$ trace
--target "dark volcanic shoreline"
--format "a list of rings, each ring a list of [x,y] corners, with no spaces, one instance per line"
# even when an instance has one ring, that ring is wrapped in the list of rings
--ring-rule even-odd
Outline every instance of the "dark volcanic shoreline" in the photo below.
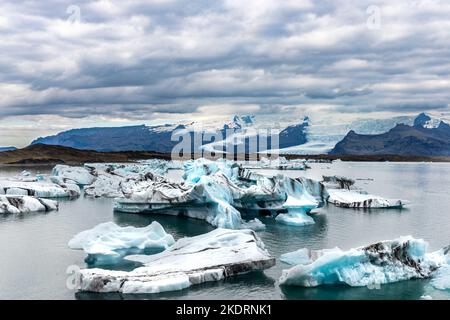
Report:
[[[140,152],[136,151],[112,152],[100,152],[89,150],[82,150],[66,147],[50,145],[36,144],[17,150],[0,152],[0,165],[23,165],[70,164],[82,164],[88,162],[132,162],[138,160],[151,159],[155,158],[160,159],[170,159],[170,154],[154,152]]]

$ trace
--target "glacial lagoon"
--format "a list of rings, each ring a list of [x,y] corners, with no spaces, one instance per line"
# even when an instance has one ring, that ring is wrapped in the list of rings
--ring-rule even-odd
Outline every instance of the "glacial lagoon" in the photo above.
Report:
[[[314,210],[314,224],[298,227],[279,224],[273,218],[259,217],[267,229],[257,232],[270,253],[277,258],[277,265],[262,272],[250,273],[215,282],[201,284],[179,291],[143,295],[105,294],[78,292],[70,289],[70,274],[66,274],[68,268],[86,268],[85,252],[68,249],[67,243],[76,234],[103,222],[112,221],[121,226],[143,227],[157,220],[175,239],[203,234],[215,229],[205,221],[188,218],[160,215],[141,215],[113,212],[113,199],[80,197],[74,200],[59,200],[59,210],[51,212],[0,216],[0,253],[1,257],[0,288],[0,298],[7,299],[212,299],[419,299],[423,296],[430,296],[435,299],[450,299],[450,292],[433,289],[429,280],[412,280],[372,287],[331,286],[310,288],[279,286],[278,280],[283,269],[291,267],[278,260],[281,254],[303,248],[320,249],[338,247],[347,249],[405,235],[422,238],[430,244],[430,251],[437,250],[450,244],[450,213],[449,209],[450,163],[399,163],[335,162],[331,163],[312,163],[307,171],[281,171],[262,169],[257,171],[272,174],[280,173],[292,177],[302,176],[321,180],[322,175],[340,175],[352,178],[356,181],[356,186],[369,192],[389,198],[407,199],[411,202],[406,209],[375,209],[369,210],[340,208],[330,205]],[[15,176],[25,169],[31,172],[50,173],[51,167],[0,167],[0,176]],[[129,261],[117,265],[104,267],[128,270],[134,267]],[[176,179],[181,175],[178,170],[171,170],[168,175]]]

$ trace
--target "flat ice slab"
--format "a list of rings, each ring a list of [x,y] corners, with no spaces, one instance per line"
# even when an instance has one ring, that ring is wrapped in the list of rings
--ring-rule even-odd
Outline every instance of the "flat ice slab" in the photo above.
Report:
[[[280,280],[280,284],[310,287],[325,285],[345,284],[351,286],[367,286],[390,283],[409,279],[430,278],[441,266],[447,266],[446,252],[442,250],[431,253],[427,253],[428,244],[423,239],[416,239],[409,236],[392,240],[379,242],[374,244],[345,251],[338,248],[314,251],[299,251],[282,255],[281,260],[290,263],[299,263],[290,269],[284,270]]]
[[[0,194],[15,195],[24,195],[33,196],[41,198],[55,198],[76,197],[80,195],[80,190],[78,186],[74,184],[69,183],[60,185],[54,183],[44,182],[28,182],[18,181],[4,180],[0,180]]]
[[[121,227],[112,222],[108,222],[100,224],[93,228],[79,233],[70,240],[68,244],[71,249],[80,249],[91,255],[103,255],[120,256],[122,252],[133,249],[145,251],[145,249],[152,248],[166,249],[175,242],[172,236],[166,233],[164,229],[158,222],[154,221],[148,226],[140,228],[136,228],[131,226]]]
[[[328,202],[340,207],[351,208],[401,208],[405,206],[408,202],[408,201],[397,199],[386,199],[382,197],[374,195],[361,193],[357,191],[341,189],[327,189],[329,196]]]
[[[47,199],[42,199],[29,196],[24,196],[0,195],[0,214],[12,214],[25,213],[45,211],[58,210],[58,203],[55,201]]]
[[[80,271],[79,285],[81,291],[136,293],[156,293],[183,289],[195,284],[211,281],[217,281],[227,277],[255,270],[261,270],[275,266],[275,260],[266,250],[263,243],[253,230],[232,230],[219,228],[205,234],[193,237],[183,238],[179,240],[167,250],[155,255],[136,255],[127,257],[127,259],[140,262],[145,265],[129,272],[100,269],[84,269]]]

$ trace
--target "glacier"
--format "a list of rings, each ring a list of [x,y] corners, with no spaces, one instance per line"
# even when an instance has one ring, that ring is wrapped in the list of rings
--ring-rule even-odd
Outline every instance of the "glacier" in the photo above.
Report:
[[[36,212],[42,212],[56,210],[58,209],[58,203],[53,200],[38,198],[30,196],[24,196],[16,195],[18,196],[6,195],[0,195],[0,214],[14,214]]]
[[[382,241],[374,244],[344,251],[338,248],[323,250],[308,250],[308,255],[303,251],[291,253],[283,255],[282,261],[297,263],[292,269],[284,270],[280,279],[280,285],[291,285],[307,287],[314,287],[322,285],[332,285],[343,284],[351,286],[368,286],[376,284],[383,284],[412,279],[431,278],[439,268],[447,266],[447,250],[441,250],[427,254],[428,243],[421,239],[414,239],[411,235],[393,240]]]
[[[150,251],[161,251],[166,249],[175,243],[173,236],[166,233],[164,229],[158,222],[154,221],[150,225],[140,228],[136,228],[131,226],[121,227],[112,222],[102,223],[89,230],[83,231],[74,236],[67,245],[72,249],[77,249],[82,250],[89,255],[87,261],[98,261],[110,263],[126,255],[133,253],[141,253]]]
[[[198,284],[210,281],[218,281],[228,277],[256,270],[262,270],[275,266],[275,260],[265,248],[264,244],[252,230],[232,230],[218,228],[208,233],[193,237],[179,239],[176,243],[166,250],[160,253],[152,255],[136,255],[125,257],[130,260],[141,263],[144,265],[128,272],[102,269],[97,268],[81,270],[78,275],[79,290],[94,292],[148,293],[155,293],[185,289],[192,285]]]

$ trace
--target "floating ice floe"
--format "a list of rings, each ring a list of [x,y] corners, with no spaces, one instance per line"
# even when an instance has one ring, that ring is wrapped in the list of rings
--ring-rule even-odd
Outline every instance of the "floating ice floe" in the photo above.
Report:
[[[263,157],[258,161],[249,162],[243,164],[243,167],[249,169],[263,169],[286,170],[305,170],[309,168],[305,159],[296,159],[288,160],[284,157],[278,157],[274,159]]]
[[[275,260],[266,250],[263,243],[257,236],[254,231],[246,230],[216,229],[208,233],[190,238],[182,238],[168,249],[158,254],[150,255],[136,255],[125,258],[145,264],[129,272],[100,269],[82,269],[79,274],[80,291],[103,292],[140,293],[155,293],[185,289],[190,286],[210,281],[218,281],[231,276],[255,270],[261,270],[269,268],[275,265]]]
[[[96,178],[94,182],[84,188],[85,193],[87,196],[98,197],[107,197],[112,198],[119,197],[123,197],[123,189],[126,188],[126,184],[134,184],[135,181],[146,179],[145,176],[154,174],[161,175],[166,173],[169,167],[168,161],[156,159],[153,159],[134,164],[85,164],[85,166]]]
[[[351,208],[402,208],[410,202],[405,200],[395,199],[386,199],[382,197],[374,195],[363,193],[358,191],[337,189],[328,189],[329,197],[328,202],[340,207]]]
[[[202,167],[201,164],[207,164],[208,168],[200,170],[195,169],[195,177],[191,173],[185,176],[195,178],[187,183],[174,182],[158,175],[147,175],[141,180],[128,183],[125,189],[122,184],[122,192],[125,198],[117,198],[115,204],[115,210],[130,213],[144,213],[157,212],[165,214],[182,215],[205,220],[214,226],[224,228],[236,229],[247,227],[241,217],[240,210],[289,211],[292,207],[292,215],[288,216],[290,224],[301,225],[314,222],[309,216],[303,216],[303,223],[299,223],[299,210],[306,214],[321,203],[316,198],[324,199],[325,191],[320,182],[313,182],[304,178],[293,179],[282,176],[268,177],[256,174],[251,174],[239,169],[235,181],[232,180],[236,173],[226,174],[222,170],[214,168],[209,162],[199,161],[198,167]],[[250,225],[262,229],[258,221],[258,226],[254,224]],[[190,163],[189,168],[194,167],[195,163]],[[187,210],[192,207],[196,210]]]
[[[77,197],[80,195],[80,190],[77,185],[68,183],[59,185],[54,183],[46,182],[26,182],[22,181],[0,180],[0,194],[15,195],[24,195],[33,196],[41,198],[54,198]]]
[[[107,222],[98,225],[92,229],[81,232],[72,238],[68,244],[71,249],[79,249],[83,250],[90,256],[90,260],[96,260],[100,259],[108,261],[130,254],[147,252],[149,250],[153,252],[160,252],[175,243],[174,239],[171,235],[166,233],[163,227],[157,222],[153,222],[148,226],[140,228],[136,228],[131,226],[121,227],[112,222]]]
[[[0,195],[0,214],[12,214],[25,213],[45,211],[58,210],[58,203],[52,200],[46,199],[37,198],[29,196],[20,196],[4,195]]]
[[[95,176],[91,174],[89,170],[84,167],[71,166],[65,165],[56,165],[52,170],[52,178],[54,182],[58,183],[71,183],[79,185],[88,185],[94,182]]]
[[[447,266],[446,250],[441,250],[431,253],[427,253],[428,244],[423,240],[408,236],[392,240],[379,242],[368,246],[343,251],[338,248],[325,250],[309,251],[307,257],[304,251],[286,254],[282,260],[297,263],[293,268],[284,271],[280,279],[280,284],[310,287],[325,285],[345,284],[351,286],[368,286],[376,284],[385,284],[409,279],[428,278],[434,275],[440,267]]]
[[[355,180],[346,177],[340,176],[323,176],[323,181],[324,185],[328,188],[339,189],[345,189],[350,190],[353,185],[355,184]]]

